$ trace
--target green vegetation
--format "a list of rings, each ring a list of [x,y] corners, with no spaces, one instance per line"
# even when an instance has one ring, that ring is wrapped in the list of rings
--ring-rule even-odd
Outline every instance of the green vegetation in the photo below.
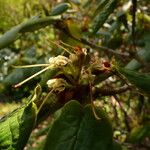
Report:
[[[0,0],[0,106],[0,150],[95,150],[146,150],[150,148],[150,70],[149,66],[150,58],[150,35],[149,31],[150,27],[150,17],[148,11],[148,1],[126,0],[82,0],[63,0],[59,1],[43,0]]]

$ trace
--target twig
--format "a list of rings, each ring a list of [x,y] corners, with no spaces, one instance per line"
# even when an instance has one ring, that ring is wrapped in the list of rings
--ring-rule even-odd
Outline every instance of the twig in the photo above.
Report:
[[[60,30],[75,40],[84,44],[85,44],[94,49],[101,50],[105,52],[111,53],[115,55],[118,55],[127,57],[130,55],[127,53],[123,53],[115,51],[114,50],[103,46],[99,46],[92,43],[83,38],[80,38],[80,39],[76,37],[69,33],[69,32],[66,26],[62,25],[62,24],[61,20],[60,22],[58,21],[55,25],[55,27],[59,30]]]
[[[132,37],[134,48],[135,46],[135,32],[136,20],[136,16],[137,4],[137,0],[132,0]]]
[[[92,93],[92,85],[90,81],[89,82],[90,94],[90,98],[92,109],[94,116],[97,120],[98,120],[102,119],[96,114],[95,107],[93,100]]]
[[[130,89],[131,89],[132,86],[124,85],[124,86],[112,89],[113,88],[103,88],[105,87],[100,88],[96,88],[95,91],[95,95],[98,95],[107,96],[119,94],[125,92]]]
[[[130,118],[125,110],[119,100],[119,99],[117,95],[114,95],[113,97],[117,102],[119,104],[120,108],[121,109],[123,113],[125,118],[123,119],[125,119],[125,123],[128,131],[132,131],[131,130],[129,123],[129,120],[128,119]]]
[[[124,53],[118,52],[114,50],[103,46],[99,46],[94,44],[90,42],[85,39],[83,39],[82,37],[81,42],[91,47],[92,48],[99,50],[103,50],[104,52],[113,53],[115,55],[119,55],[127,57],[130,55],[128,53]]]
[[[54,90],[53,88],[51,91],[50,89],[50,91],[46,96],[42,103],[38,109],[38,115],[40,111],[48,99],[50,95],[51,95]]]

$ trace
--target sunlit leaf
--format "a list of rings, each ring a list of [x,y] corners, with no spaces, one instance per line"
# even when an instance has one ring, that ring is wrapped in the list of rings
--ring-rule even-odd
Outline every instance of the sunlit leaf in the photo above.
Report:
[[[27,142],[31,132],[35,124],[36,119],[37,109],[36,104],[35,106],[34,102],[30,102],[28,105],[21,108],[19,108],[1,119],[0,122],[0,149],[20,150],[24,150],[23,149]]]

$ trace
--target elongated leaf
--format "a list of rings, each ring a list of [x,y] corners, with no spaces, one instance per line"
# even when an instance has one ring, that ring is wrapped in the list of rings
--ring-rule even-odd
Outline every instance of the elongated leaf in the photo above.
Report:
[[[149,49],[145,50],[147,49],[141,49],[143,50],[139,50],[138,55],[145,63],[149,63],[150,61],[150,50]],[[134,59],[132,59],[126,66],[127,69],[133,70],[137,70],[141,68],[142,66],[142,64],[138,61]]]
[[[34,17],[28,20],[27,22],[23,23],[20,24],[14,27],[8,31],[2,36],[0,38],[0,49],[5,47],[7,46],[16,40],[20,37],[22,33],[27,32],[32,32],[39,29],[49,25],[52,23],[55,23],[53,22],[59,19],[55,17],[50,17],[40,18],[36,16],[37,17]]]
[[[98,109],[97,108],[97,113],[101,119],[100,120],[96,120],[93,114],[93,113],[92,109],[90,105],[88,105],[84,108],[76,101],[70,101],[61,109],[61,113],[57,119],[54,122],[48,134],[44,148],[44,150],[60,150],[58,149],[65,150],[73,150],[71,149],[78,150],[109,150],[113,143],[112,142],[112,130],[111,125],[107,117],[103,111]]]
[[[127,140],[130,142],[134,143],[138,143],[142,141],[144,138],[149,137],[150,137],[150,123],[147,123],[147,124],[133,128],[133,129],[130,134]]]
[[[95,17],[98,13],[101,13],[99,12],[103,10],[103,9],[109,1],[110,0],[101,0],[98,5],[98,6],[95,11],[93,16]]]
[[[3,78],[5,79],[1,82],[7,86],[11,86],[17,84],[17,83],[22,81],[24,78],[24,74],[22,69],[18,68],[16,69],[14,69],[7,77]]]
[[[20,26],[17,26],[8,31],[1,37],[0,38],[0,49],[5,47],[19,38],[20,36],[19,32],[21,28]]]
[[[117,2],[117,0],[110,0],[105,6],[101,12],[97,15],[93,21],[93,23],[92,27],[93,25],[92,29],[93,29],[92,33],[96,33],[103,25],[109,16],[113,11],[115,9]]]
[[[79,5],[81,4],[81,0],[68,0],[77,5]]]
[[[6,116],[0,120],[0,149],[3,150],[23,150],[24,147],[27,142],[28,139],[33,128],[35,124],[36,118],[37,108],[33,101],[28,104],[28,105],[18,109]]]
[[[148,32],[144,33],[144,34],[141,38],[143,43],[144,43],[145,46],[140,50],[137,52],[137,54],[145,63],[149,63],[150,61],[150,41],[149,43],[150,39],[150,34],[148,30],[146,31]],[[132,59],[126,66],[127,69],[136,70],[140,69],[142,66],[142,64],[136,60],[134,59]]]
[[[145,74],[134,71],[127,69],[123,68],[119,68],[118,71],[130,82],[142,91],[147,94],[150,95],[150,76],[149,74]]]
[[[71,5],[68,3],[61,3],[57,5],[52,9],[51,14],[52,16],[59,15],[65,12]]]
[[[22,81],[28,77],[32,75],[40,70],[40,68],[27,68],[23,69],[21,68],[18,68],[14,69],[9,75],[8,73],[8,77],[7,75],[2,82],[4,85],[8,86],[12,86]]]
[[[22,27],[20,31],[21,33],[26,32],[32,32],[41,28],[43,28],[47,26],[52,24],[53,23],[54,23],[61,18],[58,16],[53,16],[55,17],[51,16],[50,17],[40,18],[36,17],[38,18],[33,18],[32,20],[32,18],[26,22],[22,24]]]

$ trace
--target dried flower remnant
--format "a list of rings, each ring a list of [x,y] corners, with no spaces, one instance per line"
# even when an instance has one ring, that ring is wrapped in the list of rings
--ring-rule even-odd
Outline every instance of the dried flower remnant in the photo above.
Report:
[[[49,63],[53,66],[51,67],[57,67],[64,66],[71,62],[71,60],[64,56],[60,55],[56,56],[58,57],[52,57],[49,59]]]
[[[65,90],[66,86],[68,86],[68,83],[66,82],[67,81],[61,78],[54,78],[56,79],[51,79],[47,81],[47,83],[48,87],[52,89],[56,92],[61,92]]]

